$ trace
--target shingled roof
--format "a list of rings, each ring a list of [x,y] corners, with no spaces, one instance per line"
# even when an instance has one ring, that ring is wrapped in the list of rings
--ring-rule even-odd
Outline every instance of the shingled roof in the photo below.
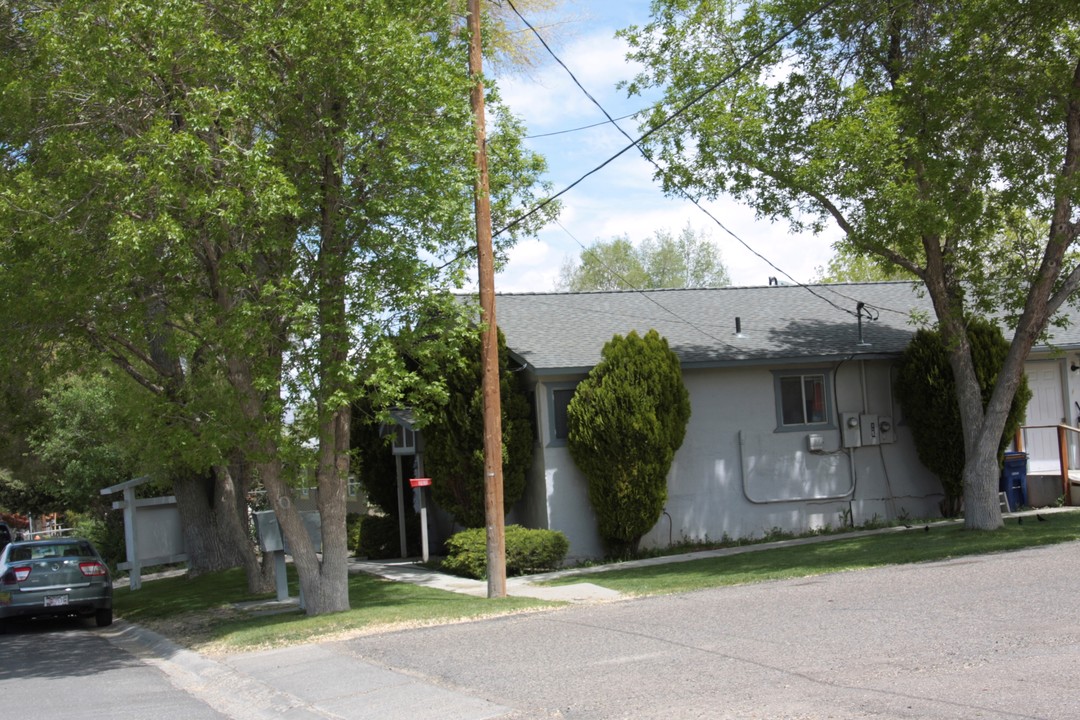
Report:
[[[496,317],[512,351],[539,372],[588,370],[599,362],[602,346],[614,336],[657,329],[686,366],[707,366],[783,360],[813,361],[860,355],[889,355],[901,352],[916,328],[910,324],[912,310],[930,311],[928,300],[921,298],[911,282],[886,283],[777,286],[568,293],[505,294],[497,296]],[[856,308],[861,301],[877,320],[869,320],[864,309],[861,345]]]
[[[585,372],[599,362],[603,345],[614,336],[656,329],[680,357],[684,367],[703,367],[753,363],[810,363],[854,357],[885,357],[899,355],[917,328],[912,322],[913,312],[932,318],[932,309],[920,286],[907,281],[796,286],[772,286],[571,293],[498,294],[495,315],[512,352],[540,374]],[[864,304],[861,334],[856,313],[859,302]],[[1076,330],[1062,340],[1080,342]]]

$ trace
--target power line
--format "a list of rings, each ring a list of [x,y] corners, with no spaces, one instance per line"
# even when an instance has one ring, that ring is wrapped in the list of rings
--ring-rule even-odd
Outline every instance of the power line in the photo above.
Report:
[[[752,56],[727,73],[714,83],[704,88],[685,102],[667,117],[652,127],[631,143],[560,191],[541,202],[536,206],[498,230],[493,234],[498,235],[514,227],[533,215],[592,175],[605,167],[632,148],[638,148],[640,143],[681,117],[691,108],[722,85],[732,79],[778,45],[784,40],[807,23],[813,17],[831,6],[837,0],[828,0],[781,35],[775,38]],[[527,22],[510,0],[507,1],[512,10],[537,36],[545,48],[562,66],[566,68],[531,24]]]
[[[524,139],[536,139],[549,137],[572,133],[594,128],[609,124],[612,121],[610,119],[604,121],[568,129],[525,136]],[[636,111],[614,119],[617,121],[632,118],[641,111]]]
[[[620,151],[615,158],[633,147],[663,176],[670,178],[667,172],[640,145],[641,141],[683,114],[692,106],[719,87],[766,53],[831,5],[836,0],[830,0],[805,17],[737,68],[692,98],[674,113],[636,140],[630,136],[583,85],[527,19],[523,17],[511,0],[507,0],[508,5],[518,17],[534,34],[548,53],[566,72],[574,83],[620,133],[632,143]],[[694,197],[676,182],[670,182],[676,191],[693,204],[719,227],[754,255],[797,285],[835,308],[854,316],[858,314],[835,303],[793,277],[751,246],[717,218]],[[557,197],[576,185],[579,180],[552,198]],[[612,161],[614,157],[603,164],[601,168]],[[600,167],[583,176],[582,180]],[[527,214],[518,220],[526,218]],[[514,227],[512,222],[508,227]]]

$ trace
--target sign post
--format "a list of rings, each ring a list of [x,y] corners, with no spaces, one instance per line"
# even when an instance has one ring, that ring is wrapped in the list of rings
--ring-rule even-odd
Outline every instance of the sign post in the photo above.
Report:
[[[428,531],[426,493],[425,488],[431,486],[432,482],[431,478],[410,478],[410,487],[419,489],[420,502],[422,554],[422,558],[425,563],[429,561],[429,552]]]

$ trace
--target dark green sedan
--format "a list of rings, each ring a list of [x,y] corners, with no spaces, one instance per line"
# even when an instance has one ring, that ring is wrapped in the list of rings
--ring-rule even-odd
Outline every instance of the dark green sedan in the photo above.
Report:
[[[0,553],[0,633],[10,617],[71,616],[94,617],[97,627],[109,626],[113,621],[111,577],[107,566],[89,540],[75,538],[59,538],[47,540],[11,542]]]

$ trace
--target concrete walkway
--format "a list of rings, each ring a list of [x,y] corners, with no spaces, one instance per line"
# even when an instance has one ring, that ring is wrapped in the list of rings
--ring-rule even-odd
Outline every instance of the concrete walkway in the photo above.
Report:
[[[413,559],[381,561],[363,561],[355,560],[350,563],[350,572],[361,572],[396,581],[409,583],[479,597],[486,597],[488,590],[487,581],[453,576],[426,568]],[[530,597],[544,600],[580,603],[608,601],[620,599],[621,593],[586,582],[555,586],[540,586],[537,582],[565,575],[561,573],[552,573],[543,576],[509,577],[506,582],[507,595],[517,597]]]

